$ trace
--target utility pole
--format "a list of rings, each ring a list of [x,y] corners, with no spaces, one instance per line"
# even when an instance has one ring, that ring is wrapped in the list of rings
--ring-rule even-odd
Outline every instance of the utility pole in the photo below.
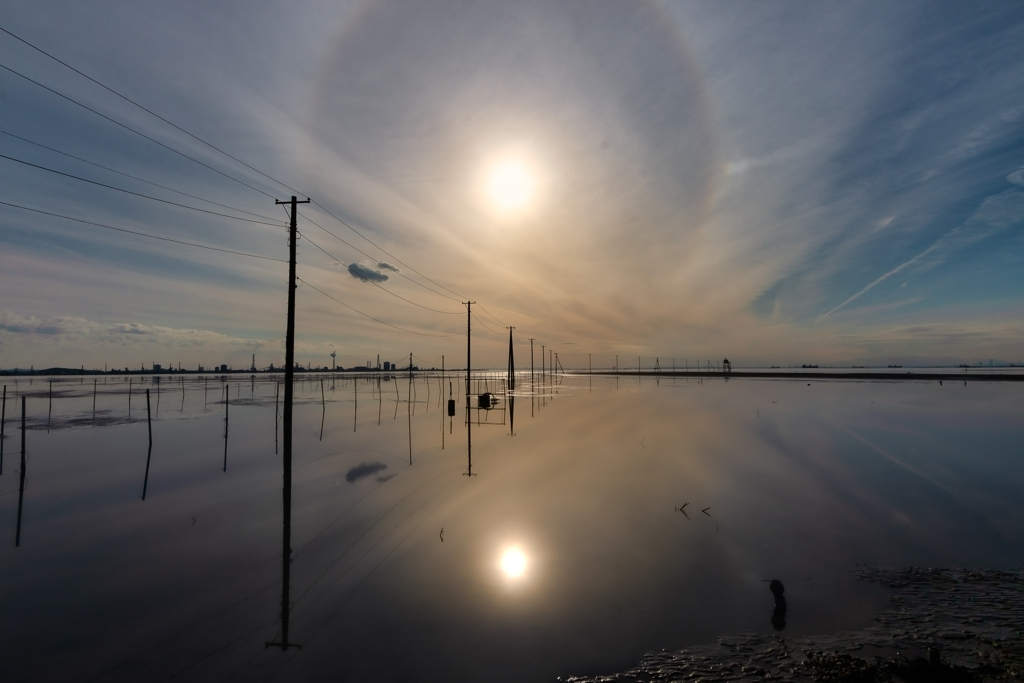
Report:
[[[530,338],[531,360],[531,390],[533,389],[534,379],[534,351],[533,344],[535,340],[534,338]]]
[[[471,375],[470,377],[471,359],[471,305],[477,302],[468,301],[463,303],[467,306],[467,358],[466,381],[466,385],[467,407],[468,405],[468,397],[471,391],[470,385]]]
[[[294,349],[297,235],[297,205],[301,203],[311,203],[309,199],[300,202],[294,195],[289,201],[274,200],[276,205],[290,204],[288,307],[287,314],[285,376],[283,419],[284,442],[283,447],[283,533],[282,558],[281,642],[266,642],[266,647],[276,646],[285,651],[295,644],[288,641],[290,596],[290,569],[291,495],[293,411]]]
[[[513,339],[513,333],[514,327],[508,327],[510,335],[509,338],[508,373],[508,388],[510,392],[515,389],[514,364]]]
[[[546,382],[546,367],[545,362],[546,354],[546,346],[542,344],[542,382]]]
[[[466,412],[467,434],[467,452],[468,468],[465,474],[472,477],[471,438],[471,428],[472,422],[470,410],[471,374],[471,305],[476,302],[468,301],[463,303],[467,306],[467,358],[466,381]]]

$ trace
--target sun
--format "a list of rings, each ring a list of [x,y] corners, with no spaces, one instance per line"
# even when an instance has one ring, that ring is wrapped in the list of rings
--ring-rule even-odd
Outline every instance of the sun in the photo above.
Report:
[[[500,561],[500,565],[503,572],[510,578],[517,578],[522,575],[526,568],[527,560],[522,551],[517,547],[510,547],[504,551]]]
[[[536,178],[530,167],[520,159],[508,158],[497,162],[490,167],[487,173],[485,184],[487,197],[491,204],[499,213],[507,215],[521,213],[532,205],[536,192]]]

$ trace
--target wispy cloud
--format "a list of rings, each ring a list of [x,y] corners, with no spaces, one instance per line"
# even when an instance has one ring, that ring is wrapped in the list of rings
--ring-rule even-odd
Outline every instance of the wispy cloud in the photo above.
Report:
[[[957,250],[963,249],[976,242],[983,240],[1024,220],[1024,192],[1009,190],[986,199],[975,213],[962,225],[948,232],[923,251],[880,276],[857,292],[818,318],[815,322],[820,322],[832,314],[848,305],[893,276],[916,265],[926,265],[930,268],[942,263]]]

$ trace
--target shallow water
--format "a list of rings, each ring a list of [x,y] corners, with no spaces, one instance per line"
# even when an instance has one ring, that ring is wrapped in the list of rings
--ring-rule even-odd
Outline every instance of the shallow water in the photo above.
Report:
[[[226,449],[224,382],[162,377],[133,379],[129,417],[127,382],[98,380],[94,415],[92,378],[54,380],[51,409],[47,380],[9,380],[0,510],[0,624],[0,658],[12,680],[330,680],[524,681],[626,670],[648,652],[711,643],[720,635],[774,632],[768,578],[785,582],[788,605],[784,635],[797,636],[863,628],[884,605],[884,588],[856,578],[857,565],[1011,567],[1024,563],[1024,466],[1024,404],[1019,383],[888,382],[624,378],[567,376],[516,398],[514,436],[507,406],[472,414],[472,476],[467,476],[467,432],[461,396],[454,419],[447,416],[440,391],[460,378],[374,379],[325,379],[297,383],[294,440],[290,640],[304,647],[283,652],[263,645],[280,637],[281,561],[281,456],[275,453],[275,378],[230,376]],[[14,548],[17,515],[21,392],[28,396],[27,460],[20,548]],[[501,571],[501,553],[515,545],[527,560],[523,574],[513,579]],[[141,500],[148,447],[144,390],[151,391],[153,442],[145,501]]]

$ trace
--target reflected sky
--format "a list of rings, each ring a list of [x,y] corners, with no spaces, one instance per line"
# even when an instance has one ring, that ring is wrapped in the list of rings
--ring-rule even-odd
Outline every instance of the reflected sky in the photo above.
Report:
[[[301,382],[296,389],[291,636],[302,651],[264,650],[280,626],[281,457],[275,454],[275,381],[231,379],[226,472],[222,383],[163,381],[145,502],[140,501],[148,448],[143,397],[133,394],[132,420],[127,422],[127,383],[98,383],[96,427],[92,427],[92,382],[57,381],[51,416],[46,382],[9,384],[0,512],[0,655],[18,680],[160,680],[174,674],[185,680],[360,680],[552,680],[557,676],[624,670],[648,651],[702,643],[745,631],[774,633],[772,578],[785,583],[786,636],[864,627],[881,603],[881,589],[852,578],[855,565],[1006,567],[1024,562],[1021,387],[1015,383],[851,382],[676,380],[566,376],[535,399],[521,378],[519,416],[514,435],[495,410],[473,422],[473,474],[467,478],[464,398],[449,418],[447,378],[327,379]],[[10,396],[28,395],[27,469],[21,548],[14,547],[20,416]]]

